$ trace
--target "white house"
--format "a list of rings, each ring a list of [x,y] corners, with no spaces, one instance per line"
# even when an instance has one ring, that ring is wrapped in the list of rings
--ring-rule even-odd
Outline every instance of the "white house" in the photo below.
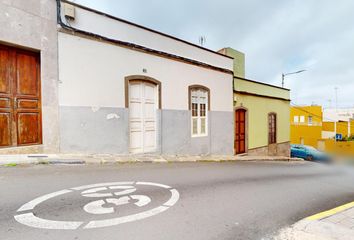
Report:
[[[94,153],[139,154],[149,153],[174,155],[233,154],[233,59],[221,54],[182,40],[97,11],[65,0],[45,0],[32,2],[0,0],[0,20],[3,24],[0,30],[0,128],[0,153]]]
[[[59,79],[60,151],[65,152],[108,153],[133,153],[186,154],[190,155],[207,154],[233,154],[233,104],[232,100],[233,59],[212,51],[176,38],[82,6],[62,0],[58,6],[60,28],[58,35]]]

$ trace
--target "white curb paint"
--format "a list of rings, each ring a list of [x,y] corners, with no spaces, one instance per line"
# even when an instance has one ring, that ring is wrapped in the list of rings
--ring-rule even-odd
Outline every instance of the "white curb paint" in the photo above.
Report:
[[[136,191],[139,186],[144,185],[166,189],[170,192],[171,196],[169,200],[160,206],[146,211],[126,216],[108,219],[89,221],[82,229],[90,229],[95,228],[108,227],[139,220],[154,216],[167,210],[175,204],[176,204],[180,197],[178,191],[169,186],[157,183],[145,182],[113,182],[111,183],[101,183],[82,186],[63,190],[45,195],[37,198],[25,204],[16,211],[18,212],[33,211],[35,207],[48,200],[59,196],[77,191],[82,191],[81,196],[89,198],[105,198],[88,203],[82,209],[88,213],[96,215],[111,214],[115,213],[114,207],[104,207],[105,203],[121,206],[132,203],[139,207],[147,206],[152,201],[150,197],[143,195],[128,195]],[[32,212],[20,213],[14,217],[18,222],[30,227],[44,229],[75,230],[82,226],[85,223],[81,221],[56,221],[39,218]],[[100,191],[109,191],[111,190],[123,190],[112,193],[105,193]],[[137,202],[130,201],[132,200],[137,200]],[[122,196],[120,198],[114,196]]]

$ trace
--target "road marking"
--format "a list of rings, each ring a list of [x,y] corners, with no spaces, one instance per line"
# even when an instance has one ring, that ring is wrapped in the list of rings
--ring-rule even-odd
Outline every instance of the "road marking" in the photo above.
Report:
[[[106,187],[100,187],[98,188],[90,189],[85,191],[81,193],[84,197],[92,197],[96,198],[97,196],[97,198],[102,197],[111,197],[114,195],[111,193],[96,193],[100,191],[108,190],[108,188]]]
[[[112,193],[99,193],[97,192],[104,191],[105,191],[109,189],[114,190],[121,189],[124,191],[114,192],[114,195],[119,196],[124,195],[126,195],[135,192],[136,190],[137,189],[132,186],[113,186],[109,187],[99,187],[87,190],[81,193],[83,196],[88,197],[98,198],[103,197],[112,197],[113,195]]]
[[[114,213],[114,209],[113,207],[107,208],[103,208],[103,204],[104,205],[107,203],[103,200],[99,200],[97,201],[91,202],[85,205],[83,209],[87,212],[91,214],[95,214],[98,215],[103,214],[107,214]]]
[[[90,229],[97,228],[108,227],[121,224],[135,221],[140,220],[156,215],[165,211],[170,208],[169,207],[161,206],[150,210],[136,214],[112,219],[93,221],[89,222],[84,228],[85,229]]]
[[[56,221],[48,220],[36,217],[33,213],[25,213],[27,214],[16,215],[15,218],[18,222],[27,226],[35,228],[47,229],[56,230],[74,230],[80,227],[83,223],[84,222],[78,222],[60,221]]]
[[[141,207],[148,206],[152,201],[150,197],[143,195],[129,195],[137,190],[138,186],[147,185],[145,186],[156,187],[166,189],[171,195],[169,199],[163,204],[155,208],[126,216],[100,220],[95,220],[91,221],[82,228],[86,229],[115,226],[116,225],[135,221],[154,216],[167,210],[171,207],[176,204],[180,196],[178,191],[169,186],[163,184],[148,182],[114,182],[110,183],[101,183],[82,186],[63,190],[45,195],[37,198],[25,204],[16,211],[20,212],[32,210],[43,202],[59,196],[77,191],[83,191],[80,196],[90,198],[104,198],[93,201],[83,206],[83,210],[90,214],[99,215],[116,213],[114,207],[105,206],[106,203],[113,204],[120,207],[130,204],[134,204],[140,208]],[[20,223],[30,227],[46,229],[52,229],[73,230],[77,229],[83,225],[83,221],[55,221],[38,217],[32,212],[15,215],[14,218]],[[110,190],[114,191],[113,194],[108,192],[105,193],[100,191],[108,191]],[[123,190],[119,191],[115,192],[115,190]],[[122,197],[114,197],[113,195]],[[137,200],[135,202],[131,200]]]
[[[179,194],[177,190],[175,189],[171,189],[173,190],[170,190],[172,194],[171,198],[165,203],[162,205],[170,207],[174,205],[179,199]]]
[[[135,203],[133,203],[139,207],[142,207],[149,204],[151,201],[152,200],[148,197],[143,195],[132,195],[130,196],[133,200],[134,199],[139,201]]]
[[[18,212],[32,210],[39,204],[45,201],[58,196],[72,192],[71,190],[63,190],[56,192],[45,195],[37,198],[25,204],[19,209],[16,211]]]
[[[333,209],[316,214],[305,219],[310,220],[320,220],[329,217],[338,213],[349,209],[354,207],[354,202],[353,202],[346,204]]]
[[[156,183],[146,182],[138,182],[135,184],[140,185],[147,185],[159,187],[169,189],[172,187],[165,185]]]
[[[135,183],[133,182],[113,182],[111,183],[101,183],[88,185],[72,188],[70,189],[75,190],[83,190],[92,188],[101,187],[117,185],[131,185]]]

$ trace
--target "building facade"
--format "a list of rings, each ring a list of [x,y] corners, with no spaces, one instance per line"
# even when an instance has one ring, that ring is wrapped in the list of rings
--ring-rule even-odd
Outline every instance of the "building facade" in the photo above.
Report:
[[[245,55],[242,53],[231,48],[226,48],[219,51],[235,59],[234,68],[234,103],[235,125],[234,150],[236,154],[261,155],[269,155],[290,156],[290,90],[244,78],[245,76]]]
[[[353,139],[354,127],[354,122],[351,116],[351,114],[346,111],[339,111],[324,109],[320,106],[299,106],[291,108],[291,144],[301,144],[311,146],[320,150],[340,154],[347,154],[354,155],[354,143]]]
[[[5,14],[0,16],[7,25],[0,30],[1,52],[1,69],[14,69],[7,66],[13,62],[20,62],[14,73],[2,73],[2,86],[0,98],[5,100],[0,107],[1,125],[6,127],[0,131],[2,152],[40,152],[136,154],[201,155],[216,154],[233,155],[233,139],[234,119],[232,98],[233,70],[233,59],[221,54],[167,35],[85,7],[71,2],[50,0],[24,4],[19,0],[12,1],[0,0],[1,9],[5,9]],[[14,80],[7,76],[15,73],[19,76],[29,76]],[[15,83],[18,92],[9,92],[12,87]],[[8,60],[7,54],[12,54],[16,60]],[[25,52],[26,58],[19,53]]]
[[[322,137],[322,117],[323,119],[322,110],[322,106],[300,106],[296,107],[291,107],[291,117],[290,115],[291,123],[291,144],[298,144],[309,145],[317,148],[319,143],[318,142]]]
[[[58,93],[58,67],[56,2],[52,0],[30,1],[12,0],[14,1],[0,0],[0,7],[0,126],[0,153],[38,153],[42,152],[53,153],[59,151],[59,122]]]

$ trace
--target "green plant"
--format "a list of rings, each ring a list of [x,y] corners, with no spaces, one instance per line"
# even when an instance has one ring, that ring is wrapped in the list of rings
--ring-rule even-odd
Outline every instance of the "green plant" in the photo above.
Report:
[[[18,165],[15,163],[10,163],[5,165],[7,167],[15,167]]]

